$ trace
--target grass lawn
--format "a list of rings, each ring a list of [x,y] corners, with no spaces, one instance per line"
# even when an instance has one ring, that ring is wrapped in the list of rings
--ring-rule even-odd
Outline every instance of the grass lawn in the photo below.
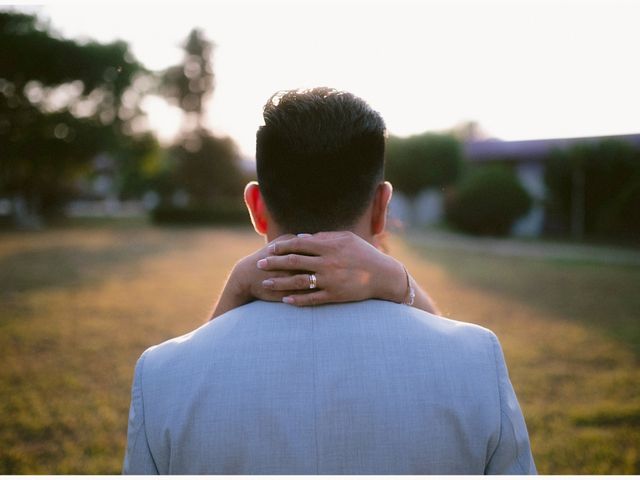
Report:
[[[199,326],[208,316],[226,274],[235,260],[259,247],[262,241],[247,229],[161,229],[135,224],[113,227],[105,225],[58,229],[37,233],[0,233],[0,473],[119,473],[124,452],[130,388],[135,360],[146,347]],[[640,473],[640,268],[500,257],[451,250],[412,246],[397,238],[391,238],[392,252],[404,260],[415,277],[429,290],[447,316],[492,328],[501,339],[515,388],[527,419],[535,460],[541,473]]]

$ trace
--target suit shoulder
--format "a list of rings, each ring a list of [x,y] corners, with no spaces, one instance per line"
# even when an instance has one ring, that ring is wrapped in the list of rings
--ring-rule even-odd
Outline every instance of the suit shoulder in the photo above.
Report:
[[[432,314],[416,308],[401,304],[391,302],[376,300],[370,300],[365,303],[365,308],[375,315],[386,318],[399,324],[406,323],[412,324],[417,326],[436,335],[440,335],[455,338],[469,338],[476,339],[481,338],[487,340],[497,340],[495,333],[488,328],[475,324]]]
[[[380,302],[390,304],[384,307],[389,311],[389,322],[400,328],[405,328],[414,338],[440,350],[443,355],[450,356],[458,356],[461,361],[466,360],[471,361],[478,358],[483,358],[487,361],[486,365],[495,366],[497,359],[497,352],[501,351],[500,343],[495,333],[488,328],[475,324],[432,314],[409,306],[387,302]]]
[[[273,309],[273,303],[267,302],[253,302],[243,306],[233,309],[185,334],[168,339],[163,342],[148,348],[142,355],[145,359],[145,365],[156,365],[170,363],[184,360],[202,353],[201,350],[214,348],[218,340],[225,337],[229,333],[239,328],[252,319],[259,319],[265,315],[265,310]]]
[[[477,324],[467,322],[449,318],[428,313],[414,308],[413,313],[420,318],[425,324],[448,334],[455,336],[467,336],[476,338],[480,337],[492,341],[497,338],[494,332],[487,328]]]
[[[451,355],[451,352],[464,352],[470,355],[479,354],[487,358],[493,357],[493,345],[497,340],[495,334],[487,328],[474,324],[451,319],[431,314],[413,307],[381,300],[368,300],[346,304],[337,304],[312,307],[313,317],[320,320],[339,335],[346,327],[346,323],[351,323],[351,331],[357,330],[363,332],[378,332],[388,338],[392,337],[403,344],[429,345],[446,355]]]

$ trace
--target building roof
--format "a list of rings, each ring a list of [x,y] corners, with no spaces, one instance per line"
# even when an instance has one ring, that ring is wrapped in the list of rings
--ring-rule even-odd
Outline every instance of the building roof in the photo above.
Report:
[[[626,135],[618,135],[594,137],[561,138],[549,139],[505,141],[496,139],[468,141],[464,145],[465,156],[472,161],[482,161],[500,159],[516,161],[536,161],[541,160],[549,153],[556,148],[563,149],[579,143],[594,143],[599,141],[612,139],[625,141],[640,149],[640,134],[630,134]]]

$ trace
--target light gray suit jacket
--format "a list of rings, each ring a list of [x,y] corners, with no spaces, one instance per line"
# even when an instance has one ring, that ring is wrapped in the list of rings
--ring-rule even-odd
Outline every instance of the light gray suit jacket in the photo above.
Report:
[[[302,308],[282,304],[257,301],[231,311],[192,332],[146,350],[136,365],[123,473],[240,474],[430,474],[535,473],[526,426],[508,375],[499,341],[492,332],[481,327],[437,317],[411,307],[377,300]]]

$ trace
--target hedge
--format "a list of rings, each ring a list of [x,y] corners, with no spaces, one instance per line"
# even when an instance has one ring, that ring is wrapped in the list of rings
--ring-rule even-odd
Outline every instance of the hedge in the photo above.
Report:
[[[446,218],[454,227],[469,233],[481,235],[505,235],[509,233],[514,222],[530,210],[532,203],[532,199],[513,172],[505,166],[489,166],[473,169],[467,174],[456,187],[453,193],[447,200],[445,207]]]

